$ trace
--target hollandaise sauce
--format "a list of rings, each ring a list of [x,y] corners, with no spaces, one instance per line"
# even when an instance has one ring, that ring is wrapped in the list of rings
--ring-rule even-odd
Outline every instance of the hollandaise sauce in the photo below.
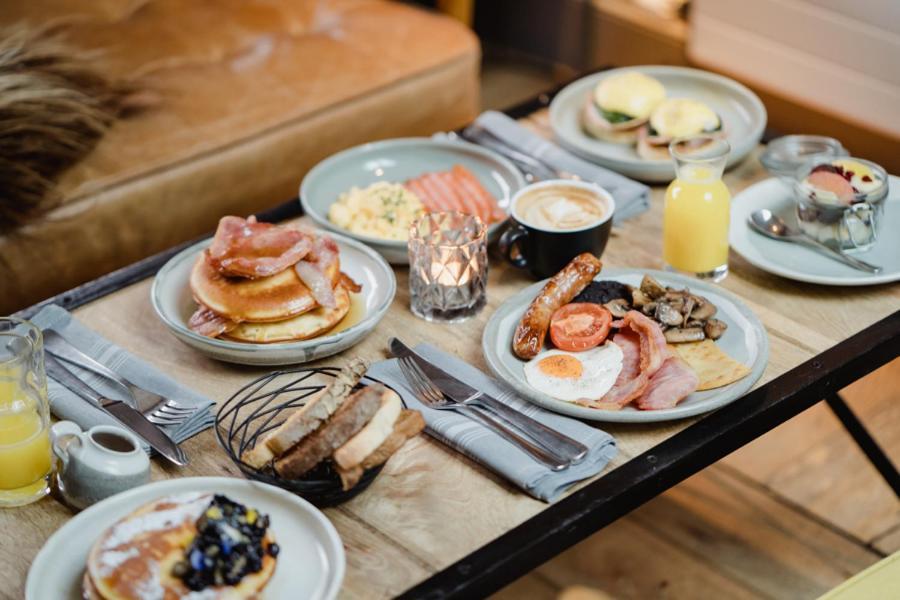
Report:
[[[47,478],[51,469],[51,454],[47,419],[39,411],[37,403],[44,400],[34,398],[22,388],[21,378],[17,376],[16,367],[0,367],[0,504],[13,505],[26,502],[44,493],[48,485]]]
[[[730,193],[721,178],[729,150],[727,142],[719,140],[695,156],[684,152],[689,146],[683,141],[677,140],[669,147],[676,164],[677,177],[668,187],[665,198],[664,215],[664,260],[668,268],[717,281],[727,276],[729,219],[730,213]]]

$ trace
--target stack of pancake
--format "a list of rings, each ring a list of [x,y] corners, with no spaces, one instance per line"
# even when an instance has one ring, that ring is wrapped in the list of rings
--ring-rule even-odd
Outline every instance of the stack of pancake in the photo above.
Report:
[[[83,597],[89,600],[135,599],[152,598],[180,598],[188,596],[191,592],[180,579],[173,574],[175,564],[185,559],[185,552],[197,534],[197,520],[203,515],[213,498],[212,494],[198,494],[165,497],[142,506],[116,523],[102,534],[90,551],[82,584]],[[260,571],[246,574],[237,584],[208,587],[197,595],[212,600],[225,599],[257,598],[274,574],[277,558],[264,553]],[[268,531],[263,543],[267,546],[275,541]]]
[[[232,245],[232,254],[246,267],[258,266],[261,273],[276,272],[259,276],[235,276],[233,267],[229,270],[211,252],[227,233],[221,223],[212,247],[198,257],[190,275],[190,289],[199,308],[188,324],[193,331],[209,337],[223,337],[233,340],[254,343],[286,342],[312,338],[330,330],[346,316],[350,308],[350,292],[360,289],[351,279],[341,272],[336,244],[329,238],[310,232],[302,232],[312,240],[306,243],[310,249],[283,260],[273,270],[271,262],[282,257],[262,254],[253,239],[254,235],[265,235],[271,238],[273,226],[249,220],[244,222],[247,234],[236,242],[233,235],[221,243]],[[321,289],[314,291],[311,281],[304,282],[298,273],[309,275],[312,270]],[[328,260],[318,260],[317,251],[328,256]],[[297,234],[297,230],[284,228],[285,232]],[[321,301],[323,290],[323,286],[327,301]],[[256,234],[256,228],[269,227]],[[307,269],[298,268],[302,262]],[[239,217],[224,217],[233,220]]]

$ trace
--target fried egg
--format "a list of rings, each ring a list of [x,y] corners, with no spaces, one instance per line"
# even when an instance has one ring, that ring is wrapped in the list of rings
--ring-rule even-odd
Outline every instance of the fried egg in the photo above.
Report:
[[[581,399],[598,400],[611,388],[622,369],[623,354],[620,348],[613,342],[608,342],[593,349],[580,352],[569,352],[556,349],[543,351],[524,365],[525,378],[531,387],[554,398],[572,402]]]

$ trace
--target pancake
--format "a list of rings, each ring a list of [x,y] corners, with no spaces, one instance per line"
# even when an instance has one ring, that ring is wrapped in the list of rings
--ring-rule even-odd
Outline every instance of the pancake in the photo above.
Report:
[[[318,307],[313,310],[282,321],[267,323],[241,323],[235,328],[225,333],[222,337],[238,341],[257,343],[268,343],[303,340],[317,336],[331,329],[336,325],[346,316],[350,309],[350,298],[348,292],[342,283],[333,288],[337,307],[330,309],[323,307]]]
[[[213,494],[182,494],[165,497],[138,508],[105,531],[94,545],[89,555],[83,584],[85,597],[112,600],[142,599],[150,597],[168,600],[187,596],[191,592],[181,580],[171,573],[176,562],[183,560],[185,551],[197,533],[196,522],[213,499]],[[253,598],[265,587],[275,570],[276,558],[265,554],[260,571],[246,575],[237,585],[208,587],[201,592],[203,598],[209,600]],[[264,546],[273,541],[270,529],[265,536]]]
[[[309,288],[303,284],[292,267],[269,277],[250,279],[223,276],[210,265],[205,258],[205,253],[201,253],[194,265],[190,278],[190,288],[195,299],[216,313],[233,321],[269,322],[280,321],[310,311],[318,306]],[[335,262],[325,272],[335,283],[339,276],[340,265]]]

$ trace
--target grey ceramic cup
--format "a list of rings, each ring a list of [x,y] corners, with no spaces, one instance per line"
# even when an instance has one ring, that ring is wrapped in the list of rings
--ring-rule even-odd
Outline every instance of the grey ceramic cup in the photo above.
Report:
[[[141,448],[138,438],[130,432],[120,427],[99,425],[85,432],[72,421],[61,421],[51,427],[51,441],[54,454],[58,460],[57,471],[57,483],[60,494],[71,507],[80,510],[115,494],[147,483],[150,479],[150,462],[148,456]]]

